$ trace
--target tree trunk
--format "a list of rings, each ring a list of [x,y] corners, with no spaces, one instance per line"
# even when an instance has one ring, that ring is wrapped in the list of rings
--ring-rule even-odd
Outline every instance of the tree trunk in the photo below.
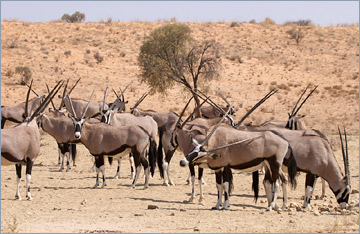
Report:
[[[193,93],[193,95],[195,102],[196,106],[195,107],[196,111],[195,112],[195,118],[202,117],[202,116],[201,112],[199,108],[200,104],[200,100],[198,96],[196,95],[197,93],[197,88],[195,88],[194,91],[196,94]]]

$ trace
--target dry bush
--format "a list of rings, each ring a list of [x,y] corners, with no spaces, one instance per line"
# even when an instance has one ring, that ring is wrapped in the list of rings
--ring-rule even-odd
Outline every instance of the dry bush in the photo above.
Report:
[[[238,27],[239,25],[239,23],[234,21],[230,24],[230,27]]]
[[[104,58],[103,59],[103,55],[102,57],[99,52],[96,52],[94,55],[94,57],[96,60],[98,64],[102,62]]]
[[[29,83],[32,76],[32,74],[30,68],[26,66],[25,67],[21,66],[19,66],[15,68],[15,73],[19,74],[23,77],[22,78],[20,82],[21,85],[25,85],[25,84]]]
[[[291,25],[306,26],[312,26],[313,24],[311,20],[299,20],[297,21],[288,21],[283,24],[285,26]]]
[[[267,17],[266,16],[265,20],[260,23],[261,24],[266,26],[271,25],[275,25],[275,23],[271,18]]]
[[[300,42],[305,36],[305,35],[301,30],[301,28],[293,28],[285,32],[288,33],[290,36],[290,38],[295,40],[297,44],[297,46]]]

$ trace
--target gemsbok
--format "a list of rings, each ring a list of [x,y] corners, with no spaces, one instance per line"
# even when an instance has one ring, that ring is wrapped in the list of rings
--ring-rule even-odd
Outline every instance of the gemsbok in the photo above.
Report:
[[[74,122],[75,132],[74,136],[84,145],[95,158],[96,170],[97,174],[95,188],[99,185],[99,173],[102,172],[102,177],[103,181],[102,188],[106,187],[104,160],[104,156],[121,157],[131,152],[133,154],[136,170],[135,178],[132,183],[131,188],[135,187],[141,168],[141,164],[144,168],[145,174],[145,183],[144,188],[149,187],[149,164],[146,158],[146,150],[150,143],[151,135],[142,127],[137,125],[129,126],[120,126],[115,128],[112,126],[105,123],[91,123],[86,120],[85,119],[86,112],[92,97],[92,94],[87,105],[83,111],[82,115],[78,118],[72,105],[72,101],[68,95],[67,98],[70,104]]]
[[[21,174],[22,164],[26,163],[26,198],[29,200],[33,200],[30,191],[30,184],[32,168],[33,164],[40,152],[40,133],[38,127],[38,118],[49,103],[49,102],[56,94],[62,85],[63,81],[59,81],[52,91],[48,95],[44,100],[33,112],[30,117],[28,105],[30,90],[32,85],[32,81],[26,97],[24,117],[26,119],[21,123],[13,128],[3,129],[1,132],[1,166],[14,165],[15,163],[17,178],[17,189],[15,198],[21,200],[19,188],[20,188]]]
[[[7,120],[10,121],[17,123],[21,123],[24,121],[25,117],[24,115],[25,111],[25,107],[26,103],[24,102],[14,106],[1,106],[1,129],[3,129]],[[29,100],[28,101],[27,106],[28,104],[28,114],[31,115],[40,105],[43,101],[45,97],[46,96],[41,96],[37,95],[37,96]]]
[[[187,154],[180,162],[180,166],[185,166],[190,163],[207,167],[215,171],[216,175],[216,181],[218,192],[218,201],[216,205],[213,209],[220,209],[220,205],[226,210],[230,206],[229,195],[229,191],[231,183],[231,175],[228,173],[230,168],[248,172],[253,172],[259,170],[264,164],[269,169],[271,182],[265,186],[271,189],[271,196],[268,205],[268,210],[277,209],[276,202],[280,179],[282,182],[286,180],[281,168],[286,154],[290,153],[288,172],[291,184],[296,185],[296,163],[289,143],[275,131],[268,131],[254,132],[237,130],[226,124],[221,124],[224,117],[212,128],[210,133],[205,136],[202,134],[196,135],[191,131],[179,131],[178,138],[179,145],[192,145],[193,150]],[[222,205],[222,197],[223,189],[225,200]]]

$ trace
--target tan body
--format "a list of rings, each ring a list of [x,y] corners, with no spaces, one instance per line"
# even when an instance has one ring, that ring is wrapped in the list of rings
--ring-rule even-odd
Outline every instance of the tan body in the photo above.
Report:
[[[1,109],[1,129],[3,129],[6,121],[7,120],[17,123],[22,123],[24,120],[25,106],[25,102],[21,103],[16,106],[2,106]],[[30,115],[32,115],[35,110],[39,107],[41,103],[44,99],[44,96],[40,97],[35,97],[29,100],[28,105],[29,116]]]
[[[30,188],[31,172],[33,164],[35,160],[38,156],[40,152],[40,135],[36,121],[34,118],[30,123],[25,122],[18,125],[12,128],[6,129],[1,130],[1,166],[15,165],[17,174],[17,188],[15,198],[21,201],[20,191],[21,171],[22,163],[26,163],[26,197],[28,200],[32,200],[32,197],[30,193]]]
[[[145,156],[146,154],[146,148],[148,148],[150,136],[140,126],[124,126],[114,127],[104,123],[89,123],[85,121],[82,127],[81,136],[80,140],[94,157],[95,156],[97,170],[102,169],[103,171],[103,186],[106,186],[104,171],[103,156],[122,157],[132,151],[136,168],[136,175],[133,182],[132,187],[135,187],[136,181],[140,172],[140,164],[143,165],[145,172],[145,187],[148,187],[148,176],[149,178],[148,164]],[[97,180],[95,187],[98,185],[98,175]],[[96,174],[100,174],[98,170]]]
[[[154,110],[143,110],[135,108],[135,109],[132,110],[132,114],[136,116],[149,116],[153,118],[156,122],[159,128],[163,127],[166,123],[174,121],[177,121],[179,116],[176,113],[172,112],[161,113],[153,111]]]
[[[320,177],[327,181],[332,191],[343,191],[347,188],[344,182],[344,176],[336,159],[329,143],[327,139],[317,133],[317,131],[311,130],[291,130],[283,128],[279,128],[266,126],[260,126],[258,127],[248,127],[248,129],[263,130],[273,129],[279,132],[289,143],[292,147],[297,164],[298,170],[307,173],[306,189],[303,207],[310,209],[310,200],[315,182],[315,178],[311,179],[311,175]],[[284,199],[284,206],[286,206],[286,199]],[[284,190],[286,194],[286,187],[283,186]]]

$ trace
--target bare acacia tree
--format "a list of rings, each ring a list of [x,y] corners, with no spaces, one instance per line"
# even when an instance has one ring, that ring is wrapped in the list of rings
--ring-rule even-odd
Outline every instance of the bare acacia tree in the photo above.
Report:
[[[200,106],[200,101],[197,95],[199,84],[201,82],[206,82],[217,77],[218,79],[221,66],[221,62],[218,50],[218,46],[215,41],[206,41],[198,43],[190,36],[191,32],[190,28],[184,24],[169,24],[154,30],[141,47],[138,61],[141,69],[140,80],[151,87],[154,92],[165,93],[167,89],[171,88],[176,84],[180,84],[188,88],[194,97],[196,103],[196,107]],[[196,115],[201,116],[198,110]]]

